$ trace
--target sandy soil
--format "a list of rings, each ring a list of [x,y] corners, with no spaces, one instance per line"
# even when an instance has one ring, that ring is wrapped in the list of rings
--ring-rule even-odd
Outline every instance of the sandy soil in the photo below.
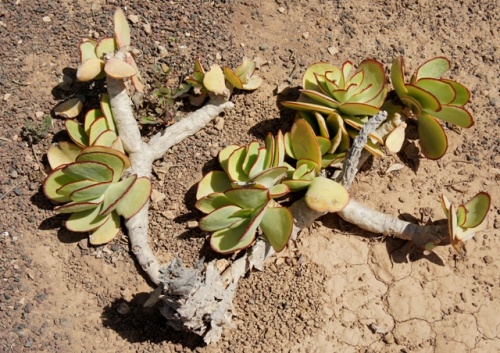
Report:
[[[264,0],[191,1],[7,0],[0,2],[0,164],[0,255],[0,352],[379,352],[500,352],[500,284],[499,269],[500,196],[499,35],[500,9],[494,0],[478,0],[443,3],[425,0],[330,1]],[[232,143],[245,143],[290,125],[293,114],[280,108],[278,101],[295,96],[305,68],[316,61],[339,63],[374,57],[389,67],[395,55],[404,54],[411,69],[426,59],[444,54],[454,62],[450,77],[466,84],[474,94],[470,108],[477,122],[470,130],[448,130],[449,152],[438,162],[417,158],[410,141],[402,154],[372,161],[370,167],[359,174],[351,190],[352,196],[380,210],[421,222],[444,220],[437,196],[444,191],[454,202],[466,201],[481,189],[489,192],[493,199],[489,229],[468,243],[468,257],[458,257],[450,247],[440,247],[432,257],[407,252],[403,242],[368,234],[330,214],[302,233],[289,262],[270,261],[264,272],[254,272],[242,281],[234,302],[238,312],[234,328],[226,330],[221,341],[207,348],[199,337],[170,330],[156,309],[141,307],[152,288],[130,255],[126,234],[104,247],[90,247],[83,235],[71,234],[60,227],[65,217],[55,214],[39,188],[47,168],[45,152],[50,144],[65,138],[60,119],[43,139],[35,142],[23,133],[25,125],[40,123],[59,101],[73,94],[86,95],[86,108],[96,105],[97,93],[89,93],[89,86],[73,82],[67,87],[59,85],[65,75],[73,79],[78,60],[76,46],[83,37],[111,34],[111,16],[116,5],[126,7],[126,13],[138,15],[138,23],[132,24],[134,44],[144,53],[139,64],[150,87],[158,80],[152,69],[155,62],[167,64],[172,70],[165,83],[174,87],[191,70],[194,56],[201,56],[207,65],[214,62],[236,66],[243,56],[261,58],[260,74],[266,82],[256,93],[234,95],[235,109],[226,113],[221,120],[174,148],[158,163],[154,185],[158,197],[151,210],[151,243],[162,263],[178,255],[190,266],[203,256],[214,259],[206,244],[206,235],[196,228],[188,228],[187,223],[201,217],[194,207],[194,190],[203,173],[214,167],[218,149]],[[286,97],[276,94],[276,87],[289,87]],[[394,163],[403,163],[403,170],[386,172]],[[188,105],[175,107],[180,112],[191,109]]]

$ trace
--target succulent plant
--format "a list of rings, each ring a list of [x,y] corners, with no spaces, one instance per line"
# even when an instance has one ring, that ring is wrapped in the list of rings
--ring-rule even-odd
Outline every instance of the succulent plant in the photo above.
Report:
[[[463,127],[467,128],[473,125],[474,121],[470,113],[463,107],[470,100],[470,92],[466,87],[455,81],[440,77],[451,68],[449,60],[443,57],[438,57],[428,60],[419,67],[411,77],[410,83],[405,83],[404,76],[404,62],[403,57],[396,57],[393,62],[391,69],[391,80],[397,94],[403,103],[410,108],[416,117],[418,123],[419,141],[423,154],[429,159],[439,159],[445,154],[448,144],[445,132],[438,119]]]
[[[77,73],[78,80],[83,82],[101,79],[107,75],[113,78],[120,79],[130,79],[135,89],[141,93],[144,93],[144,85],[133,56],[130,45],[130,28],[124,13],[122,9],[117,9],[114,15],[114,37],[104,37],[98,41],[91,39],[85,39],[80,46],[80,59],[81,63],[78,68]],[[118,51],[123,52],[123,58],[119,58],[114,55]]]
[[[340,156],[349,150],[351,139],[356,137],[369,117],[378,113],[387,95],[387,84],[383,67],[380,63],[374,60],[368,59],[362,62],[353,73],[353,63],[346,61],[341,68],[329,63],[316,63],[307,69],[303,79],[303,87],[298,102],[287,101],[282,103],[285,107],[298,110],[297,117],[305,119],[312,127],[316,135],[324,141],[322,146],[328,145],[325,139],[331,140],[328,148],[326,162],[333,157],[331,155]],[[372,133],[365,148],[376,157],[384,154],[380,146],[384,144],[384,138],[377,133]]]
[[[43,189],[47,198],[56,203],[62,203],[54,209],[61,213],[72,213],[65,223],[67,229],[77,232],[90,232],[90,242],[95,245],[102,244],[108,242],[116,236],[120,228],[120,217],[129,218],[139,211],[148,200],[151,190],[151,184],[148,178],[131,175],[122,179],[126,169],[130,167],[130,162],[127,156],[121,152],[109,147],[101,146],[92,146],[81,149],[76,156],[74,162],[55,164],[52,171],[43,182]]]
[[[441,203],[448,220],[448,226],[450,242],[454,249],[461,255],[465,255],[466,251],[464,242],[474,237],[477,232],[485,229],[487,225],[487,220],[486,216],[490,208],[491,198],[489,194],[485,192],[480,192],[473,197],[470,201],[457,207],[451,203],[445,195],[441,195]]]
[[[188,76],[185,80],[190,85],[195,88],[195,93],[199,95],[200,105],[209,92],[225,97],[229,97],[234,88],[245,90],[256,90],[262,83],[262,79],[254,74],[256,66],[254,61],[245,58],[242,64],[234,70],[228,67],[221,68],[218,64],[213,64],[209,71],[205,71],[199,59],[195,59],[194,71],[192,75]]]
[[[99,146],[110,147],[124,153],[123,147],[120,139],[117,134],[109,102],[109,95],[103,94],[100,100],[100,109],[92,109],[86,113],[83,127],[74,120],[66,120],[66,128],[69,136],[73,142],[62,141],[56,145],[52,145],[47,153],[48,160],[51,167],[53,169],[62,164],[67,164],[75,161],[82,149],[89,146]]]

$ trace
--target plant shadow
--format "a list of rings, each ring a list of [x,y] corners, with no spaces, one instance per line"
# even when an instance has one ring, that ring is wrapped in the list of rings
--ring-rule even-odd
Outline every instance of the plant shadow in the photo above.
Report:
[[[132,300],[117,299],[103,309],[101,317],[103,326],[114,331],[124,339],[131,343],[154,343],[163,345],[172,344],[178,345],[191,350],[206,346],[202,338],[195,334],[182,331],[176,331],[167,325],[165,317],[161,315],[157,306],[153,307],[144,307],[143,305],[151,294],[143,292],[135,295]]]

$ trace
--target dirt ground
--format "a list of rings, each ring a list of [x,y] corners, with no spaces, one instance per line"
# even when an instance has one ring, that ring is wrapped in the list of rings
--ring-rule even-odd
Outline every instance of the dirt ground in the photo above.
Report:
[[[499,6],[495,0],[466,0],[453,2],[394,0],[307,1],[287,0],[230,0],[222,1],[0,0],[0,232],[0,352],[468,352],[500,352],[500,202],[500,101]],[[437,197],[444,192],[455,202],[466,201],[480,190],[489,191],[493,200],[488,229],[467,244],[468,256],[462,259],[449,247],[441,247],[431,256],[405,252],[404,242],[368,234],[330,214],[302,233],[291,261],[278,264],[272,259],[263,272],[253,272],[239,284],[235,305],[239,314],[218,343],[207,347],[199,337],[170,330],[156,308],[142,308],[152,287],[130,255],[126,234],[104,247],[90,247],[84,236],[70,233],[61,228],[64,217],[56,214],[39,189],[47,169],[46,150],[51,143],[65,138],[62,121],[55,119],[53,129],[39,142],[23,133],[27,125],[39,124],[58,102],[73,94],[86,95],[86,109],[95,105],[97,94],[81,83],[61,84],[64,76],[74,79],[78,61],[77,46],[82,37],[111,35],[114,7],[125,7],[127,15],[137,15],[137,23],[131,23],[133,42],[143,53],[139,65],[151,89],[155,79],[153,63],[164,63],[172,69],[166,83],[172,86],[192,71],[193,57],[200,56],[207,67],[214,62],[235,67],[243,57],[258,58],[264,85],[255,93],[234,95],[235,107],[215,123],[171,150],[158,163],[154,183],[156,195],[151,211],[150,242],[162,263],[178,255],[190,267],[203,256],[211,258],[204,233],[187,225],[201,216],[194,208],[194,190],[203,173],[216,165],[214,158],[220,148],[232,143],[245,143],[289,126],[294,114],[279,107],[278,86],[293,96],[308,65],[325,60],[339,65],[347,59],[357,63],[366,58],[376,58],[388,68],[394,57],[403,53],[410,70],[433,56],[447,56],[454,64],[449,76],[469,86],[473,95],[469,106],[477,123],[469,130],[447,130],[450,145],[447,154],[437,162],[417,158],[410,141],[402,154],[375,160],[357,178],[349,193],[355,198],[385,212],[424,222],[445,219]],[[395,162],[405,165],[400,171],[386,172]],[[184,104],[178,111],[193,109]]]

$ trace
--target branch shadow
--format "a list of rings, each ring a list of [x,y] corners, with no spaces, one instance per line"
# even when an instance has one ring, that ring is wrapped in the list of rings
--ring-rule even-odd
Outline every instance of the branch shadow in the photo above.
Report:
[[[103,326],[114,331],[124,339],[131,343],[154,343],[163,345],[167,343],[171,343],[192,350],[206,346],[202,338],[196,334],[182,331],[176,331],[167,325],[165,318],[162,316],[157,307],[144,307],[143,305],[151,294],[143,292],[135,295],[131,301],[127,301],[122,299],[117,299],[103,309],[101,316]]]

